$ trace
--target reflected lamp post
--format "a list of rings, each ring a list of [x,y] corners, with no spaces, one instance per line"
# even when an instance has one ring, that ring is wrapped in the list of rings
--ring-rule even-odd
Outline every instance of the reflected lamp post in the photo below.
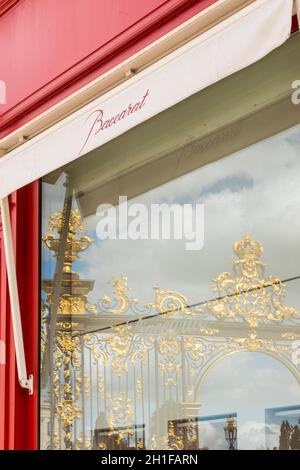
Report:
[[[229,446],[228,450],[235,450],[235,445],[237,438],[237,426],[235,425],[235,421],[233,417],[232,416],[228,416],[227,420],[227,424],[224,428],[225,436],[225,438]]]

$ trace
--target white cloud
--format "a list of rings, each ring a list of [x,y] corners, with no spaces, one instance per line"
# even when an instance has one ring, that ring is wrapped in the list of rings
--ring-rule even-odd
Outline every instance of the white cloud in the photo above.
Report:
[[[299,266],[300,252],[300,126],[241,151],[232,156],[211,164],[136,198],[136,202],[150,203],[187,201],[205,202],[205,247],[200,252],[189,252],[184,249],[184,241],[96,240],[92,246],[80,255],[80,261],[75,265],[82,278],[95,280],[95,288],[89,299],[94,302],[110,291],[108,282],[111,278],[126,275],[134,297],[138,297],[142,304],[153,300],[152,286],[159,284],[163,289],[171,288],[185,294],[191,303],[213,297],[212,281],[220,272],[231,270],[233,257],[232,243],[248,232],[263,243],[265,250],[263,258],[267,265],[267,274],[279,275],[282,279],[300,274]],[[201,399],[203,403],[201,410],[204,415],[237,411],[239,419],[239,444],[241,448],[258,448],[265,444],[264,409],[272,407],[300,403],[299,386],[284,367],[266,357],[252,353],[251,359],[242,354],[224,362],[210,374],[203,389]],[[299,282],[289,283],[286,304],[292,304],[300,310]],[[44,201],[45,216],[60,204],[63,192],[57,194],[49,206],[49,197]],[[97,218],[93,216],[87,220],[89,233],[94,239]],[[207,428],[207,439],[215,441],[215,430]],[[51,199],[56,190],[55,186],[51,191]]]
[[[201,202],[205,203],[205,239],[204,248],[198,252],[187,252],[182,241],[174,241],[114,240],[100,241],[96,239],[92,247],[81,255],[81,262],[75,267],[81,269],[82,275],[96,279],[96,284],[93,299],[98,298],[105,293],[107,281],[113,276],[126,275],[135,295],[145,301],[151,300],[151,289],[153,285],[160,284],[162,288],[170,287],[185,293],[192,302],[212,296],[211,282],[219,272],[231,269],[233,241],[240,239],[246,231],[264,244],[265,252],[263,257],[267,265],[267,273],[285,278],[299,274],[300,236],[300,220],[298,216],[300,203],[300,161],[298,154],[300,147],[299,140],[294,139],[291,143],[291,136],[297,136],[299,128],[255,145],[232,156],[211,164],[136,198],[136,202],[178,202],[179,200]],[[235,184],[234,192],[229,188],[223,188],[219,193],[209,192],[209,186],[216,187],[216,182],[228,177],[252,180],[253,184],[238,191]],[[97,217],[89,217],[88,222],[89,231],[94,237]],[[293,295],[293,300],[300,306],[299,300]],[[202,199],[198,199],[202,193],[206,194]]]

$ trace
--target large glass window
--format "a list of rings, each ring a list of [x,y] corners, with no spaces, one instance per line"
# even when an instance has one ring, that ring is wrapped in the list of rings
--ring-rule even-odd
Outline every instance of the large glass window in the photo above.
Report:
[[[291,103],[290,88],[297,72],[299,39],[294,37],[283,46],[258,63],[192,97],[43,179],[42,186],[41,331],[41,448],[48,449],[300,449],[300,218],[300,108]]]

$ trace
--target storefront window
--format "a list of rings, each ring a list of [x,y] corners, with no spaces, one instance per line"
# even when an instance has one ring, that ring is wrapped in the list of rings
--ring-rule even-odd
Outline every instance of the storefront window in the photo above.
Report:
[[[43,179],[42,186],[41,343],[41,448],[46,449],[300,449],[300,299],[299,244],[300,174],[300,114],[286,97],[278,99],[278,83],[258,85],[251,77],[263,77],[266,72],[282,74],[279,64],[294,46],[290,41],[272,60],[267,59],[191,98]],[[164,216],[154,217],[154,209],[161,206]],[[167,229],[159,225],[167,213]]]

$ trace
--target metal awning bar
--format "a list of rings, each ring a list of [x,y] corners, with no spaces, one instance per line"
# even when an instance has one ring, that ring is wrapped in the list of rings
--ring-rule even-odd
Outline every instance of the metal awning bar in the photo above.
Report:
[[[26,361],[25,356],[23,336],[20,311],[19,297],[16,273],[16,269],[13,245],[11,222],[8,197],[6,197],[0,200],[0,204],[2,220],[3,237],[5,252],[8,282],[12,319],[13,331],[16,355],[17,366],[19,382],[21,387],[28,390],[31,396],[33,393],[33,375],[27,375]]]

